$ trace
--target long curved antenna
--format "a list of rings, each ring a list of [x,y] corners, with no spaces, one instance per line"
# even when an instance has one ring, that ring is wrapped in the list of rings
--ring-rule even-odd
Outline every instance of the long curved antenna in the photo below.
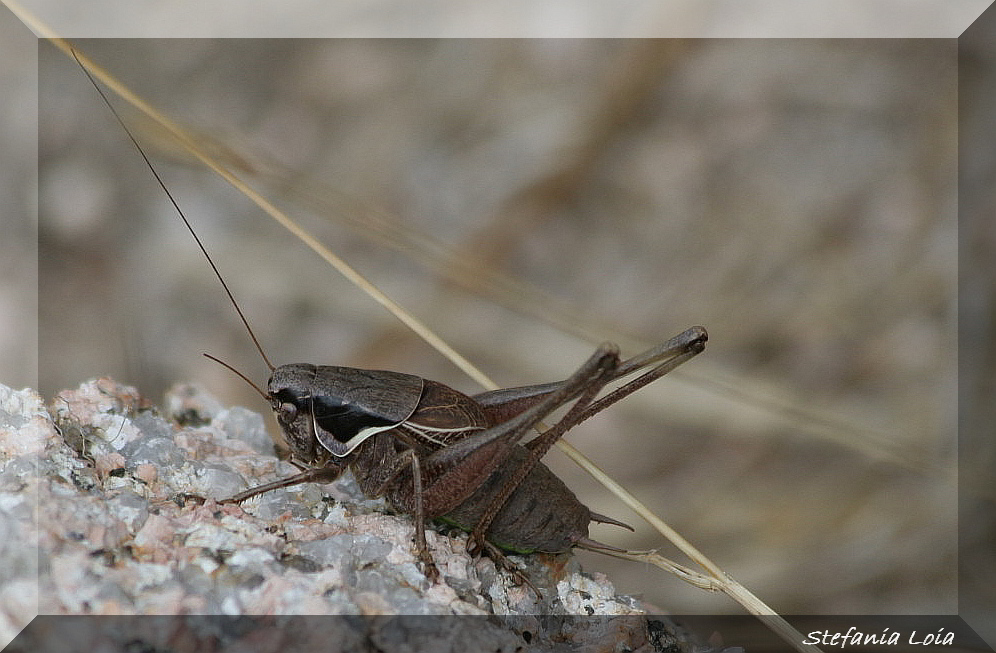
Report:
[[[265,401],[270,401],[272,398],[244,374],[229,364],[210,354],[204,353],[204,356],[223,366],[241,378],[263,397]]]
[[[125,132],[142,157],[158,183],[174,207],[197,244],[209,263],[215,275],[220,282],[245,327],[252,341],[271,372],[275,369],[274,365],[270,362],[232,293],[213,260],[173,196],[163,181],[143,149],[125,123],[106,95],[96,82],[94,78],[80,60],[75,49],[71,49],[74,58]],[[218,359],[208,356],[220,363]],[[222,363],[234,371],[234,369]]]

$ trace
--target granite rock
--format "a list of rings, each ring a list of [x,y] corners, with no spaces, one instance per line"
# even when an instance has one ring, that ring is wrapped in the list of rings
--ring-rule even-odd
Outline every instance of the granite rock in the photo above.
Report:
[[[145,401],[136,390],[103,377],[59,393],[46,405],[34,391],[0,387],[0,523],[7,535],[0,544],[0,567],[7,569],[1,588],[0,634],[8,642],[33,611],[59,615],[139,615],[162,614],[271,615],[330,614],[379,615],[477,615],[490,618],[516,615],[528,624],[494,629],[495,650],[513,650],[525,631],[533,648],[547,641],[609,640],[632,651],[648,645],[644,610],[636,599],[617,596],[605,575],[585,573],[570,555],[511,557],[543,593],[540,598],[486,558],[474,559],[466,553],[466,534],[427,530],[428,543],[443,579],[435,584],[424,576],[413,554],[411,518],[391,511],[383,501],[363,498],[348,473],[330,485],[307,484],[273,491],[235,506],[217,501],[236,492],[293,473],[296,469],[277,458],[262,416],[242,408],[227,408],[195,386],[180,386],[167,397],[165,413]],[[566,637],[549,633],[535,615],[564,616],[605,614],[600,631]],[[425,626],[393,622],[376,632],[385,649],[406,638],[432,638]],[[614,618],[628,619],[625,629]]]

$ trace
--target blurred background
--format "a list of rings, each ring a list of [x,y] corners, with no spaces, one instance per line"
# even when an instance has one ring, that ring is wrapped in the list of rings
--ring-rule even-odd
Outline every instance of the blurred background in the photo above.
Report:
[[[781,613],[956,613],[956,321],[957,43],[943,40],[563,40],[80,40],[80,48],[159,109],[185,125],[220,158],[503,386],[563,379],[603,340],[614,340],[631,355],[696,323],[707,327],[711,338],[704,355],[568,434],[573,443],[733,576]],[[197,381],[227,402],[268,409],[238,378],[200,355],[208,351],[265,383],[266,371],[209,268],[138,155],[78,67],[44,43],[40,52],[40,385],[46,396],[100,374],[133,384],[155,404],[172,382]],[[308,362],[399,370],[439,380],[472,394],[478,387],[227,185],[138,120],[134,129],[225,276],[274,363]],[[641,565],[582,552],[585,568],[607,572],[618,587],[673,613],[739,613],[739,605]],[[595,539],[684,559],[555,449],[545,460],[591,508],[637,526],[637,534],[594,526]]]

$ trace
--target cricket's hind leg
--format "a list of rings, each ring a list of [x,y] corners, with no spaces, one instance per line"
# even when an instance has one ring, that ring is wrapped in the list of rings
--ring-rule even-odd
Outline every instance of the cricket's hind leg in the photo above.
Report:
[[[539,589],[531,582],[525,572],[516,565],[496,546],[489,542],[484,542],[478,550],[478,556],[482,553],[487,555],[494,563],[497,568],[505,571],[512,575],[518,584],[528,586],[540,601],[544,598]]]

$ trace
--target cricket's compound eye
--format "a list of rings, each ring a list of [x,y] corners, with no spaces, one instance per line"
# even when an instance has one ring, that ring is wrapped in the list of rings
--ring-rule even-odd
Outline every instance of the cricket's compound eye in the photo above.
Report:
[[[286,425],[294,422],[298,414],[298,409],[295,404],[288,402],[284,402],[279,404],[276,409],[276,415],[279,422]]]
[[[270,387],[270,404],[279,424],[285,428],[290,426],[298,419],[310,400],[310,396],[306,393],[303,395],[288,388],[282,388],[275,390],[271,382]]]

